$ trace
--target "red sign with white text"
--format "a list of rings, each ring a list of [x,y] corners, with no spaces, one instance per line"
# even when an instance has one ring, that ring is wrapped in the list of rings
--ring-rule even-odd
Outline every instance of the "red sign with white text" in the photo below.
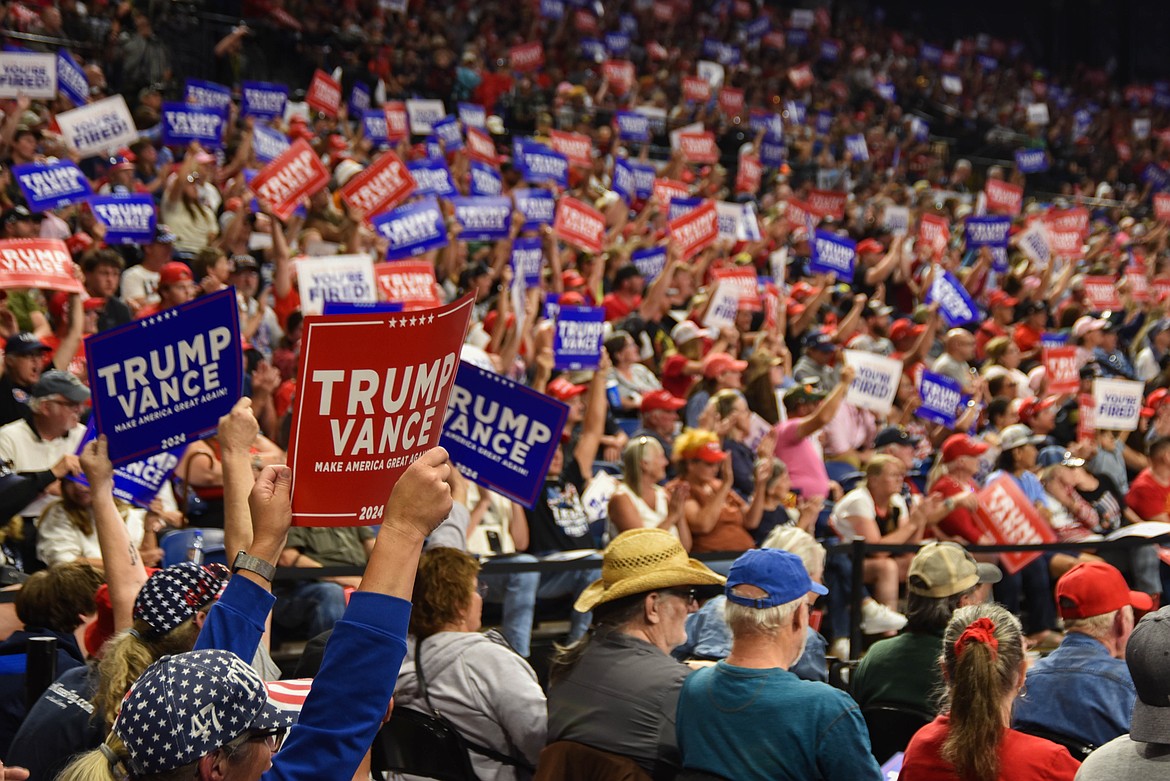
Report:
[[[714,202],[709,200],[702,205],[668,223],[669,235],[677,245],[682,258],[687,259],[713,243],[718,235],[718,216]]]
[[[425,311],[305,317],[299,371],[298,398],[293,409],[288,460],[293,475],[292,494],[293,524],[303,526],[353,526],[378,524],[382,519],[385,505],[398,478],[417,457],[438,444],[447,405],[475,299],[469,295],[445,307]]]
[[[1043,218],[1052,231],[1075,231],[1083,237],[1088,235],[1089,227],[1089,211],[1082,207],[1051,211]]]
[[[374,163],[358,174],[352,177],[340,191],[342,197],[349,206],[351,213],[358,217],[365,217],[381,213],[394,207],[416,188],[416,183],[410,171],[394,151],[385,151],[377,158]]]
[[[787,203],[785,215],[791,230],[803,229],[810,232],[814,229],[815,223],[819,222],[820,217],[811,207],[808,203],[791,198]]]
[[[524,73],[536,70],[544,65],[544,53],[543,44],[539,41],[519,45],[511,48],[509,55],[511,70]]]
[[[1083,282],[1085,301],[1093,311],[1104,311],[1121,309],[1121,299],[1117,288],[1118,280],[1115,276],[1085,276]]]
[[[1045,521],[1009,475],[1003,475],[978,493],[979,502],[976,516],[983,529],[993,537],[996,544],[1009,545],[1037,544],[1056,542],[1056,537],[1050,525]],[[1000,553],[1001,566],[1009,574],[1014,574],[1041,555],[1040,551]]]
[[[1050,247],[1054,255],[1065,258],[1080,258],[1083,253],[1083,235],[1077,230],[1057,230],[1050,227],[1049,232]]]
[[[1057,395],[1076,393],[1079,388],[1079,369],[1076,356],[1076,348],[1071,346],[1064,346],[1044,350],[1042,354],[1046,377],[1048,382],[1047,393]]]
[[[407,110],[403,101],[392,101],[383,104],[383,110],[387,127],[387,140],[394,142],[409,137],[409,124]]]
[[[812,214],[821,218],[831,217],[837,220],[843,219],[847,197],[847,193],[825,190],[814,189],[809,192],[808,206]]]
[[[673,198],[686,198],[690,196],[690,191],[688,186],[683,182],[676,180],[661,178],[655,178],[653,185],[653,196],[657,201],[660,209],[665,209],[670,203]]]
[[[478,128],[468,126],[466,130],[466,149],[468,154],[472,159],[487,163],[494,166],[499,162],[494,141],[488,133]]]
[[[60,239],[22,239],[0,240],[0,289],[13,288],[27,288],[48,289],[73,293],[82,293],[82,286],[74,274],[76,266],[66,245]]]
[[[601,212],[580,200],[565,196],[558,201],[553,228],[557,235],[566,241],[590,252],[597,253],[601,251],[605,234],[605,219]]]
[[[814,77],[809,64],[803,64],[788,70],[788,78],[790,82],[796,89],[800,90],[807,89],[814,82]]]
[[[306,94],[305,100],[309,107],[331,117],[338,117],[341,101],[341,84],[324,71],[317,69],[314,74]]]
[[[283,153],[261,170],[251,182],[250,188],[256,196],[265,200],[270,204],[275,214],[282,220],[287,220],[302,200],[327,185],[331,174],[304,138],[297,140]]]
[[[987,180],[984,190],[987,204],[987,210],[991,213],[1013,216],[1019,215],[1022,207],[1023,189],[1016,185],[1000,180]]]
[[[759,190],[762,178],[763,168],[758,156],[753,154],[745,154],[740,157],[736,180],[736,194],[748,194],[755,195]]]
[[[930,247],[935,258],[941,257],[945,252],[950,238],[949,225],[947,220],[939,215],[923,214],[920,219],[918,240],[920,244]]]
[[[593,162],[592,154],[593,148],[591,138],[584,134],[554,130],[550,130],[550,139],[553,150],[563,154],[573,166],[591,167]]]
[[[690,163],[707,164],[712,164],[718,161],[718,151],[713,132],[682,133],[678,134],[678,145],[683,154],[685,160]]]
[[[705,103],[710,99],[711,91],[711,87],[709,82],[702,78],[692,76],[688,76],[683,78],[683,96],[685,101],[697,103]]]
[[[1133,299],[1138,302],[1145,302],[1150,300],[1150,290],[1149,281],[1144,270],[1130,270],[1126,272],[1126,279]]]
[[[745,99],[743,90],[727,87],[723,87],[720,91],[718,99],[718,103],[721,110],[724,114],[732,117],[739,116],[744,111]]]
[[[425,260],[409,260],[374,264],[375,279],[380,300],[402,303],[405,311],[438,307],[442,302],[440,292],[437,283],[433,264]]]
[[[1154,198],[1155,215],[1158,220],[1166,223],[1170,223],[1170,193],[1155,193]]]
[[[626,94],[633,85],[635,78],[635,69],[633,63],[628,60],[606,60],[602,65],[602,73],[614,93],[620,96]]]

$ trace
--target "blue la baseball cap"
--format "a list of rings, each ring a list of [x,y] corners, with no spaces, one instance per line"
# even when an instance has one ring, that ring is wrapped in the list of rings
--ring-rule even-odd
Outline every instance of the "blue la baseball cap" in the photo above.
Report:
[[[800,557],[788,551],[775,549],[753,549],[747,551],[734,562],[728,575],[725,594],[728,600],[739,605],[761,609],[787,604],[810,592],[822,595],[829,593],[827,588],[811,579]],[[743,585],[751,585],[767,592],[768,597],[752,598],[735,595],[734,588]]]

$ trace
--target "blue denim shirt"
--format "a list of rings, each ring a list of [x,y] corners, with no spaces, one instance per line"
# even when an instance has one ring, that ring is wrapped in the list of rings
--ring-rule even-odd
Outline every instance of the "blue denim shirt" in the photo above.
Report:
[[[1036,726],[1098,746],[1128,732],[1131,714],[1136,697],[1136,692],[1126,663],[1109,655],[1104,645],[1092,637],[1071,631],[1056,650],[1033,665],[1027,674],[1025,694],[1016,700],[1012,726],[1027,731],[1028,726]]]

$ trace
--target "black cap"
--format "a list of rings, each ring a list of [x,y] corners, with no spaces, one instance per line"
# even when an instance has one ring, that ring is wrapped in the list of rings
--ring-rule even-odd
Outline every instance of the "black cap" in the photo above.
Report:
[[[7,225],[13,222],[24,220],[34,220],[42,217],[42,215],[34,215],[27,207],[22,204],[18,204],[2,212],[4,213],[0,217],[0,223]]]
[[[887,426],[878,433],[874,441],[874,447],[878,448],[890,445],[898,444],[910,446],[914,446],[919,443],[920,438],[912,435],[904,428],[900,426]]]
[[[1040,312],[1047,312],[1048,308],[1046,303],[1041,301],[1027,301],[1020,305],[1020,316],[1026,316]]]
[[[23,356],[45,351],[49,349],[48,346],[41,342],[33,333],[27,332],[20,332],[11,336],[6,340],[5,347],[5,353],[10,355],[19,356]]]

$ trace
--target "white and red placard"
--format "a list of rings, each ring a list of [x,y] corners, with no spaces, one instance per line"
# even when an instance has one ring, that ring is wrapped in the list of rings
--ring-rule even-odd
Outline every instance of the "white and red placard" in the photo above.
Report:
[[[1144,270],[1139,270],[1131,269],[1126,272],[1125,278],[1134,301],[1141,302],[1145,302],[1150,300],[1151,293],[1149,281]]]
[[[494,141],[487,132],[475,127],[466,127],[466,148],[468,155],[471,159],[487,163],[494,166],[499,164],[499,160]]]
[[[82,292],[82,286],[74,274],[75,264],[67,247],[60,239],[32,239],[0,240],[0,289],[15,288],[27,288],[46,289],[76,293]]]
[[[726,115],[732,117],[738,116],[743,113],[745,105],[745,100],[744,91],[740,89],[725,86],[721,88],[718,98],[718,104],[721,111]]]
[[[611,59],[602,63],[602,74],[607,81],[612,91],[617,95],[625,95],[633,85],[636,77],[636,73],[633,63],[628,60],[619,60]]]
[[[331,117],[338,117],[342,96],[341,84],[319,68],[314,74],[306,93],[305,100],[309,107]]]
[[[409,137],[410,132],[408,115],[404,101],[391,101],[383,104],[383,111],[386,121],[388,141],[395,142]]]
[[[946,250],[950,239],[949,223],[944,217],[932,214],[923,214],[920,219],[918,239],[919,243],[930,248],[935,259],[942,257]]]
[[[700,77],[692,76],[688,76],[683,78],[683,96],[685,101],[697,103],[705,103],[710,99],[711,93],[711,85],[707,80]]]
[[[585,134],[561,131],[555,129],[550,131],[550,143],[553,150],[565,156],[571,165],[589,168],[593,162],[593,150],[592,139]]]
[[[416,183],[410,171],[394,151],[385,151],[370,166],[350,179],[340,190],[341,196],[354,216],[359,218],[373,216],[393,208],[415,190]]]
[[[758,155],[752,154],[745,154],[740,156],[735,185],[737,194],[746,194],[755,195],[761,186],[763,171],[763,167]]]
[[[330,173],[307,142],[302,138],[296,140],[287,150],[262,169],[251,182],[250,188],[256,196],[267,201],[280,220],[287,220],[302,200],[328,184]]]
[[[680,256],[684,259],[688,259],[714,242],[718,235],[718,215],[714,202],[709,200],[698,207],[677,218],[669,223],[668,228],[671,240],[676,243]]]
[[[661,178],[655,178],[653,185],[653,195],[656,199],[660,209],[666,209],[674,198],[686,198],[690,196],[690,191],[688,185],[680,181],[671,179]]]
[[[718,149],[713,132],[707,131],[703,132],[685,132],[677,135],[677,147],[682,153],[684,158],[688,163],[705,164],[712,164],[718,161]]]
[[[1049,225],[1049,239],[1053,255],[1063,258],[1078,259],[1083,255],[1084,247],[1082,234],[1076,230],[1055,230]]]
[[[1056,536],[1051,526],[1045,521],[1009,475],[1003,475],[980,491],[976,517],[983,530],[992,536],[997,545],[1024,545],[1056,542]],[[1039,551],[1000,553],[1000,564],[1008,574],[1014,574],[1041,555]]]
[[[1004,181],[989,179],[985,185],[984,191],[986,199],[987,209],[990,213],[1014,216],[1019,214],[1022,207],[1023,191],[1021,187]]]
[[[1115,276],[1085,276],[1083,282],[1083,289],[1086,302],[1093,311],[1107,311],[1120,309],[1122,305],[1119,292],[1117,288],[1118,280]]]
[[[292,493],[293,524],[304,526],[354,526],[380,523],[392,488],[408,466],[422,454],[437,445],[475,298],[469,295],[443,308],[410,312],[307,317],[304,322],[297,399],[293,409],[288,459],[293,474]]]
[[[1052,231],[1074,231],[1083,237],[1088,235],[1089,229],[1089,211],[1082,207],[1051,211],[1043,218]]]
[[[809,65],[806,63],[789,69],[787,76],[792,86],[799,90],[804,90],[811,86],[814,80],[814,76]]]
[[[372,267],[379,300],[402,303],[405,311],[431,308],[440,306],[442,302],[441,293],[436,280],[434,265],[428,260],[408,260],[402,261],[379,263]]]
[[[560,238],[585,250],[594,253],[601,252],[605,234],[605,218],[602,213],[590,205],[571,197],[559,198],[554,223],[554,230]]]
[[[1047,394],[1061,395],[1075,393],[1079,390],[1079,368],[1076,353],[1076,348],[1071,345],[1044,349],[1042,355],[1047,383]]]
[[[1154,196],[1154,203],[1155,215],[1158,220],[1166,223],[1170,223],[1170,193],[1156,193]]]
[[[810,190],[807,203],[809,211],[815,216],[819,218],[831,217],[836,220],[844,219],[845,206],[848,194],[841,192],[817,189]]]
[[[509,54],[509,58],[511,69],[518,72],[525,73],[537,70],[543,66],[545,61],[543,44],[539,41],[522,44],[511,48]]]

